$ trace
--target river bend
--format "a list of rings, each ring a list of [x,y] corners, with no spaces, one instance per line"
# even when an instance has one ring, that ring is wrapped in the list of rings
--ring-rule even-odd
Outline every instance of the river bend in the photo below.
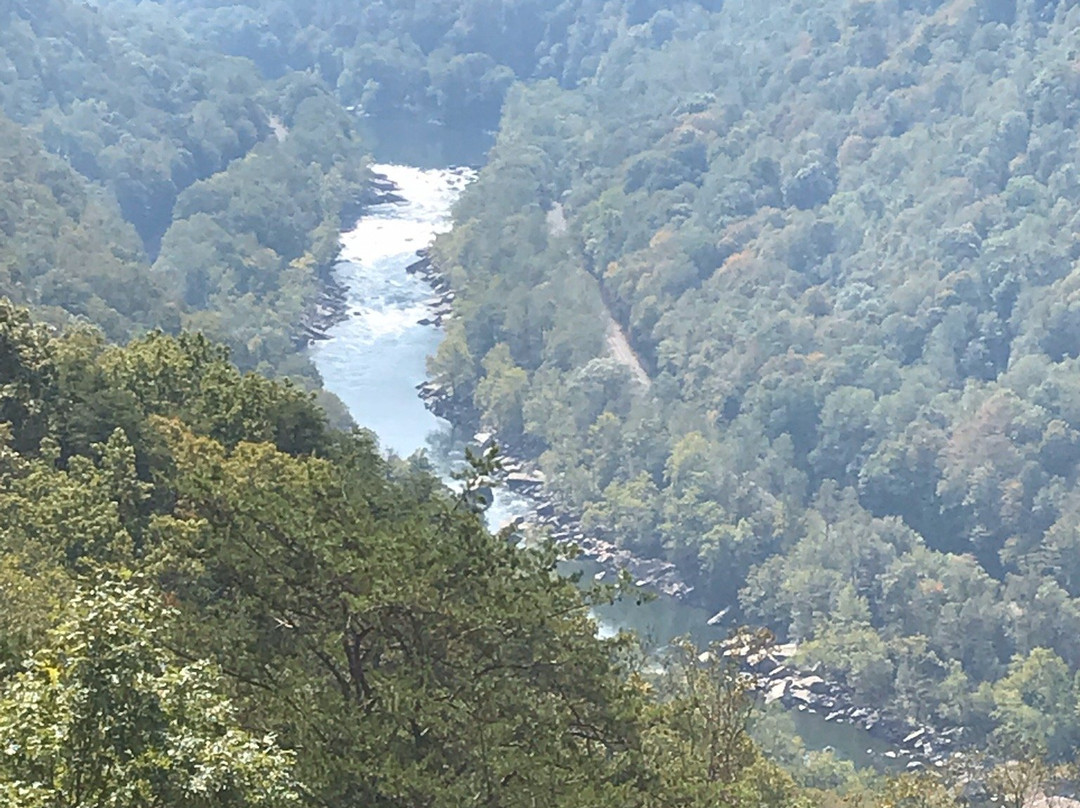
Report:
[[[452,204],[475,174],[471,169],[426,169],[386,163],[372,167],[399,187],[397,192],[405,201],[372,205],[352,229],[342,234],[340,260],[334,272],[346,292],[346,317],[329,330],[326,339],[314,344],[310,352],[327,388],[343,401],[356,423],[378,433],[383,450],[405,457],[423,449],[436,469],[445,476],[461,461],[466,435],[457,435],[450,424],[427,411],[415,387],[426,380],[426,358],[435,351],[442,337],[442,329],[419,322],[430,319],[433,291],[422,278],[404,271],[436,235],[450,229]],[[617,605],[596,615],[602,633],[612,633],[617,627],[632,628],[652,647],[664,645],[674,636],[689,634],[699,643],[722,638],[725,629],[707,627],[708,613],[663,596],[645,606]],[[792,712],[808,749],[831,747],[861,765],[880,763],[887,746],[852,726],[826,722],[819,716]],[[501,489],[488,516],[493,527],[529,510],[529,503]]]

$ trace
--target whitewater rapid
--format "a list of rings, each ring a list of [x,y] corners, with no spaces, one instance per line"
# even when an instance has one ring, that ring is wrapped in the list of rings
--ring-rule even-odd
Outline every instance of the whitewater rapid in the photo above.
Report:
[[[394,183],[403,201],[374,205],[341,238],[341,254],[334,274],[346,291],[346,318],[328,331],[328,338],[311,347],[311,357],[323,379],[325,388],[339,396],[358,425],[376,432],[383,450],[405,457],[423,449],[436,470],[445,476],[460,465],[468,435],[455,434],[451,424],[429,413],[418,396],[416,386],[427,379],[426,358],[435,352],[444,334],[440,328],[418,323],[432,316],[427,304],[435,293],[420,277],[407,273],[405,268],[417,260],[417,253],[452,226],[452,206],[476,173],[469,168],[423,169],[405,165],[379,164],[371,168]],[[496,528],[528,509],[528,503],[505,490],[499,490],[488,514],[488,523]]]
[[[423,280],[405,272],[405,267],[417,260],[416,251],[429,245],[435,236],[450,229],[452,206],[474,174],[470,169],[424,170],[402,165],[374,165],[373,170],[392,180],[404,202],[373,205],[357,223],[341,236],[341,254],[334,273],[346,290],[347,317],[329,331],[328,338],[313,346],[311,356],[323,378],[325,387],[342,399],[356,423],[377,433],[382,448],[405,457],[450,434],[449,425],[426,410],[414,387],[426,379],[426,358],[434,353],[442,336],[441,329],[417,323],[431,313],[425,303],[435,294]]]
[[[405,457],[423,449],[436,470],[451,484],[447,474],[461,465],[464,446],[471,436],[456,434],[449,423],[432,415],[418,398],[416,386],[426,380],[426,358],[436,350],[443,336],[441,328],[417,322],[432,315],[426,303],[435,293],[420,277],[406,273],[406,267],[417,260],[417,252],[451,227],[452,206],[475,174],[469,169],[425,169],[393,164],[372,167],[392,181],[404,201],[373,206],[341,238],[341,256],[334,273],[346,291],[347,316],[311,349],[311,356],[324,381],[324,386],[343,400],[357,425],[376,431],[383,450]],[[593,612],[601,636],[609,636],[619,628],[633,629],[651,647],[661,647],[674,636],[690,635],[701,644],[720,637],[708,623],[707,612],[662,596],[641,608],[631,598]],[[861,765],[873,765],[887,746],[853,727],[826,722],[822,717],[792,711],[797,730],[811,749],[834,747]],[[529,503],[502,488],[486,517],[493,529],[530,510]],[[586,561],[576,565],[590,577],[598,568]]]

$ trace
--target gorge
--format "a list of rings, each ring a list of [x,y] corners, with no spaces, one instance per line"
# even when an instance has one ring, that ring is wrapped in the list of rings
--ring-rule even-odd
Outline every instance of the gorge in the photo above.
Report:
[[[357,424],[378,434],[384,450],[405,457],[421,451],[445,479],[462,461],[464,449],[474,438],[472,429],[437,416],[432,409],[451,418],[430,395],[427,404],[416,393],[427,382],[426,360],[442,340],[441,315],[446,305],[446,293],[433,293],[431,278],[415,272],[417,257],[436,235],[450,229],[452,205],[476,171],[460,166],[423,167],[379,162],[372,167],[382,185],[392,184],[395,199],[371,206],[342,237],[342,250],[335,277],[346,291],[346,314],[310,352],[327,388],[343,401]],[[757,666],[766,700],[783,702],[808,750],[831,749],[860,766],[894,769],[940,759],[952,737],[938,738],[929,730],[881,720],[875,711],[855,706],[841,688],[823,683],[814,672],[797,671],[770,656],[770,664]],[[676,578],[666,579],[655,599],[638,606],[628,597],[596,614],[602,633],[633,629],[654,652],[676,637],[687,635],[700,645],[723,639],[731,626],[693,602]],[[601,579],[615,569],[630,565],[635,577],[663,565],[635,557],[581,534],[576,520],[552,512],[548,503],[501,487],[487,518],[494,528],[516,519],[545,522],[536,512],[539,504],[557,539],[575,539],[583,545],[585,559],[571,562],[566,569],[584,572],[584,580]],[[438,163],[442,150],[421,144],[403,155]],[[403,154],[392,151],[378,159],[392,159]],[[856,725],[862,721],[874,731]]]

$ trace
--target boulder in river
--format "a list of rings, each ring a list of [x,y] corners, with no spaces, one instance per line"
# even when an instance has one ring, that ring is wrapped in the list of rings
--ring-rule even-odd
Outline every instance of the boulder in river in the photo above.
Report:
[[[926,735],[926,729],[918,729],[913,731],[903,738],[902,742],[904,745],[915,744]]]
[[[527,489],[542,486],[545,480],[544,475],[538,470],[533,472],[512,472],[506,476],[506,482],[508,487],[512,489]]]
[[[822,695],[829,692],[829,685],[822,677],[815,675],[811,675],[793,680],[793,687],[806,690],[816,695]]]
[[[425,256],[405,267],[405,271],[409,274],[426,273],[431,270],[431,261],[429,257]]]
[[[782,699],[787,695],[790,683],[787,681],[781,681],[773,684],[766,690],[764,697],[765,704],[769,704]]]

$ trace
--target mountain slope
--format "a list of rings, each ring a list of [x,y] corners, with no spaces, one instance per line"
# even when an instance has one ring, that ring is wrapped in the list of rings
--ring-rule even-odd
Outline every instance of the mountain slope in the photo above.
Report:
[[[300,353],[307,340],[304,325],[312,318],[335,259],[341,212],[359,199],[366,178],[363,146],[347,115],[313,77],[290,74],[270,83],[248,60],[222,56],[165,18],[150,23],[120,4],[97,8],[66,0],[42,3],[13,0],[0,8],[0,106],[21,128],[19,140],[39,144],[73,169],[62,182],[95,202],[90,213],[104,219],[98,227],[83,226],[78,247],[87,255],[84,267],[74,270],[75,255],[49,255],[50,273],[32,263],[45,246],[40,229],[10,228],[5,240],[17,278],[0,279],[0,291],[29,303],[88,318],[118,338],[153,327],[174,331],[181,326],[200,329],[229,344],[239,364],[317,383],[317,375]],[[141,237],[142,247],[131,245],[122,225],[107,221],[117,210]],[[22,165],[12,164],[5,183],[36,183],[35,175],[21,176]],[[122,256],[121,267],[95,257],[109,249]],[[22,198],[24,187],[5,187],[10,199]],[[75,236],[65,231],[59,243],[69,244]]]
[[[439,246],[440,259],[455,281],[461,320],[432,366],[489,425],[535,451],[554,490],[595,529],[644,554],[661,554],[676,562],[714,606],[740,604],[744,614],[802,642],[806,661],[824,661],[868,700],[905,714],[964,724],[976,735],[1030,732],[1056,754],[1068,750],[1079,728],[1071,679],[1080,664],[1072,638],[1080,624],[1074,545],[1080,416],[1074,407],[1078,348],[1072,312],[1080,202],[1074,162],[1079,9],[1072,3],[957,2],[726,5],[721,14],[656,15],[614,41],[594,79],[575,92],[540,85],[512,96],[489,167],[459,206],[457,230]],[[654,379],[649,398],[636,395],[631,377],[604,364],[593,325],[605,299]],[[1042,725],[1012,706],[1027,665],[1066,680],[1066,701],[1036,708]],[[562,204],[571,238],[548,239],[540,225],[555,200]],[[497,386],[508,378],[524,379],[512,392]],[[1023,704],[1045,697],[1022,689]]]
[[[590,606],[617,593],[601,590],[586,596],[557,570],[556,548],[519,549],[509,534],[491,535],[463,496],[444,487],[420,462],[386,461],[370,434],[333,432],[308,393],[231,367],[226,352],[200,336],[154,334],[118,348],[88,328],[56,336],[0,298],[0,514],[0,590],[8,607],[0,618],[0,794],[31,807],[118,798],[162,806],[459,806],[463,804],[589,806],[715,805],[734,789],[744,806],[805,805],[791,778],[763,759],[746,732],[753,699],[733,662],[673,665],[666,682],[648,683],[635,672],[630,638],[599,639]]]

